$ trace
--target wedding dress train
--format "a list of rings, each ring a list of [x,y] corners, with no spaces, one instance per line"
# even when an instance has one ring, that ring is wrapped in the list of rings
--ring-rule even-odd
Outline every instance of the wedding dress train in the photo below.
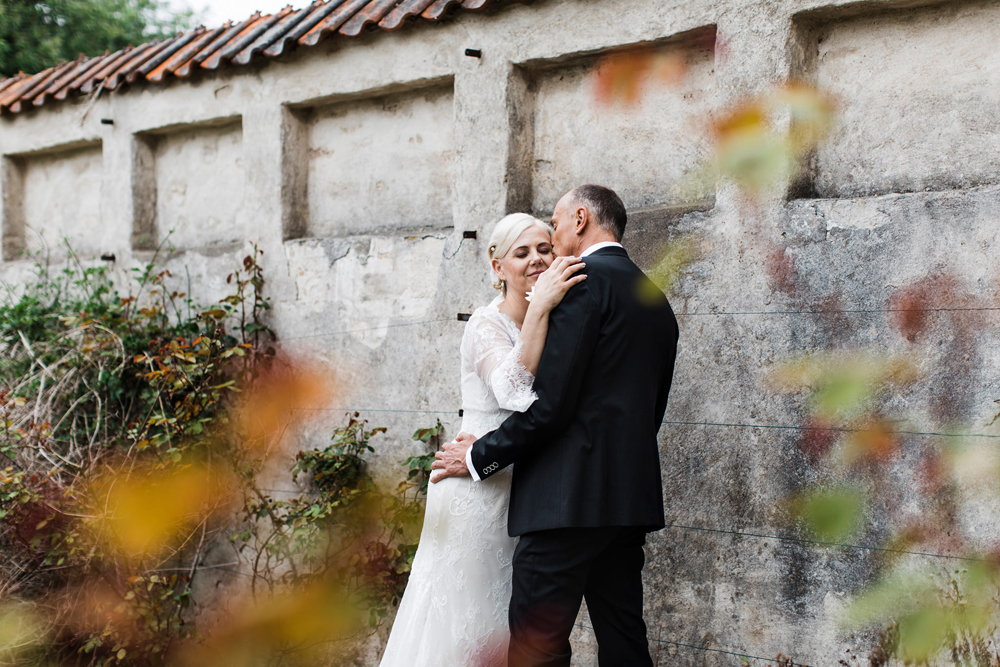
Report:
[[[517,540],[507,535],[507,514],[512,473],[510,467],[478,484],[467,477],[450,478],[429,486],[423,527],[408,583],[381,662],[381,667],[504,667],[509,636],[508,613],[512,576],[511,560]],[[497,428],[514,411],[525,411],[536,398],[532,388],[533,377],[520,363],[519,331],[514,323],[498,310],[499,296],[490,305],[477,309],[468,322],[461,344],[461,386],[464,415],[461,430],[478,437]]]

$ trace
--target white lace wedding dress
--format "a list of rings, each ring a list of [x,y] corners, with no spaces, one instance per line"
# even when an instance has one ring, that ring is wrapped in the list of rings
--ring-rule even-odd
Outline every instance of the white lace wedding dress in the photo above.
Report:
[[[507,514],[511,480],[510,467],[477,484],[467,477],[447,479],[429,486],[424,522],[409,581],[400,604],[380,667],[505,667],[508,638],[508,613],[512,576],[511,558],[517,541],[507,535]],[[477,309],[468,322],[461,344],[461,386],[464,415],[461,430],[479,436],[497,428],[513,411],[525,411],[537,397],[532,390],[533,377],[520,363],[519,331],[514,323],[498,310],[499,297],[488,306]]]

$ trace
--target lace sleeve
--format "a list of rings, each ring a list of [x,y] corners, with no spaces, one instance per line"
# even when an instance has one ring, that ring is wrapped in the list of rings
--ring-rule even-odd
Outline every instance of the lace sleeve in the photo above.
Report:
[[[474,335],[473,356],[473,364],[477,375],[493,392],[500,408],[523,413],[538,398],[532,389],[534,377],[520,362],[522,345],[519,339],[512,340],[507,328],[498,318],[486,315],[478,319]]]

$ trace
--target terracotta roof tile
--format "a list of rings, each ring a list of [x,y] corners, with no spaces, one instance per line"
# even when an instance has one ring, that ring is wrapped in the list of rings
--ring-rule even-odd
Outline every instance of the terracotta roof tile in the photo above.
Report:
[[[105,83],[105,88],[113,90],[121,85],[123,78],[125,83],[132,83],[139,79],[142,75],[140,69],[146,63],[156,58],[157,55],[168,49],[179,38],[176,36],[167,40],[155,44],[140,55],[132,58],[113,74]]]
[[[331,5],[336,3],[336,8],[297,41],[300,45],[314,46],[328,35],[336,30],[367,4],[368,0],[330,0]]]
[[[98,85],[113,91],[125,84],[137,84],[144,81],[155,84],[165,83],[172,78],[188,79],[197,69],[216,70],[225,66],[245,66],[260,58],[277,58],[293,48],[310,48],[335,33],[347,38],[354,38],[369,30],[395,31],[402,27],[407,19],[440,20],[454,8],[477,10],[496,0],[315,0],[311,5],[296,10],[289,6],[276,14],[263,16],[257,12],[241,23],[228,23],[211,31],[201,27],[162,41],[155,41],[91,58],[82,57],[74,62],[62,63],[30,77],[22,73],[0,80],[0,113],[17,113],[27,108],[67,99],[70,95],[91,93]]]
[[[77,77],[80,73],[93,66],[95,61],[99,58],[88,58],[82,56],[77,60],[70,64],[71,66],[65,69],[52,81],[32,100],[33,105],[40,106],[44,103],[47,96],[62,89],[67,84]]]
[[[147,75],[147,79],[154,83],[160,83],[168,74],[173,73],[181,66],[188,62],[200,51],[223,32],[226,27],[221,27],[211,31],[207,30],[198,33],[198,37],[177,51]]]
[[[140,65],[148,58],[150,54],[156,50],[162,43],[155,41],[141,45],[119,59],[113,68],[101,77],[95,77],[95,84],[103,86],[104,88],[112,90],[118,87],[120,78]],[[103,79],[103,82],[96,81],[98,78]]]
[[[265,37],[268,32],[286,16],[294,11],[290,7],[286,7],[279,14],[263,16],[246,29],[216,54],[221,58],[234,62],[237,56],[247,49],[251,49],[258,40]],[[203,67],[208,67],[207,60]]]
[[[286,7],[277,17],[278,20],[272,22],[266,30],[251,43],[240,51],[231,61],[235,64],[244,65],[249,64],[254,54],[261,52],[292,29],[296,23],[299,16],[303,10],[294,11],[290,7]]]
[[[24,79],[26,75],[22,73],[18,73],[20,74],[10,77],[9,77],[0,81],[0,94],[2,94],[6,89]]]
[[[16,112],[20,110],[37,95],[41,94],[46,88],[62,74],[73,67],[73,63],[62,63],[37,75],[30,80],[32,83],[19,93],[18,99],[11,104],[11,110]],[[41,74],[47,75],[42,78]]]
[[[422,17],[429,20],[440,20],[446,13],[449,8],[460,3],[461,0],[436,0],[426,8],[421,14]]]
[[[94,58],[85,63],[82,67],[72,72],[69,80],[64,83],[60,80],[53,88],[57,88],[54,93],[55,100],[64,100],[70,92],[78,90],[83,83],[92,76],[104,66],[109,58],[108,54]],[[120,51],[111,55],[110,58],[116,57],[121,53]]]
[[[383,30],[392,31],[399,29],[407,18],[414,17],[418,15],[435,0],[403,0],[392,9],[378,24]]]
[[[135,70],[139,74],[146,76],[166,61],[183,48],[196,40],[204,32],[204,28],[200,28],[181,35],[172,42],[161,50]],[[130,76],[129,81],[133,80]]]
[[[108,57],[105,57],[101,66],[91,75],[80,78],[82,79],[79,83],[79,91],[85,94],[90,93],[96,86],[100,86],[107,77],[131,57],[133,52],[137,50],[132,47],[128,47]],[[146,48],[146,44],[139,48]],[[0,110],[2,110],[2,103],[0,103]]]
[[[176,68],[173,74],[181,78],[186,78],[190,76],[201,63],[234,37],[250,23],[254,20],[257,14],[254,14],[251,18],[239,24],[234,24],[228,22],[222,26],[221,31],[217,36],[200,50],[195,53],[188,61]]]
[[[398,4],[398,0],[372,0],[341,26],[339,30],[340,34],[351,37],[359,36],[366,25],[379,22],[394,6]]]

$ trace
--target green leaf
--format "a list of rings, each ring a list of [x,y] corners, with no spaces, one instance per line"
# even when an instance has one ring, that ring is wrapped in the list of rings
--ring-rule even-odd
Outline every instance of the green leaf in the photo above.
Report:
[[[820,540],[831,542],[839,542],[850,539],[857,533],[866,504],[866,497],[860,489],[850,486],[841,486],[810,492],[793,501],[793,512],[804,521],[812,533]]]

